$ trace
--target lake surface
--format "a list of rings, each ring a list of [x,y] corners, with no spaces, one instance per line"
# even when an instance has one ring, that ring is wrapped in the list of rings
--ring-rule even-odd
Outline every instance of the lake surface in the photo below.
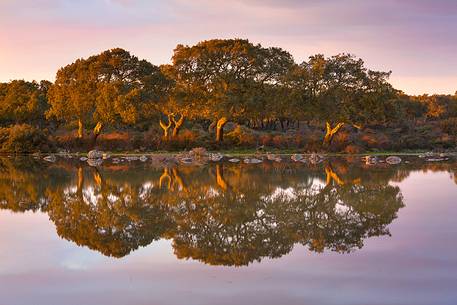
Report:
[[[285,304],[377,304],[422,304],[426,305],[457,304],[457,161],[441,162],[425,162],[414,156],[399,165],[366,165],[358,159],[330,159],[316,165],[290,162],[253,164],[212,163],[198,166],[169,164],[165,166],[148,161],[105,162],[96,168],[79,161],[59,159],[54,163],[28,158],[0,158],[0,305],[147,304]]]

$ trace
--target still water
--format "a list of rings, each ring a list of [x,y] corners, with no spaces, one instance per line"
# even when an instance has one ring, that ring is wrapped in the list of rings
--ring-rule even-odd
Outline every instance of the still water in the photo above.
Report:
[[[214,163],[196,166],[161,165],[148,162],[105,163],[95,168],[78,161],[62,160],[53,163],[27,158],[5,158],[0,160],[0,305],[147,304],[285,304],[384,304],[422,304],[426,305],[457,304],[457,162],[430,163],[411,157],[408,164],[366,166],[357,159],[329,159],[318,165],[288,162],[253,164]]]

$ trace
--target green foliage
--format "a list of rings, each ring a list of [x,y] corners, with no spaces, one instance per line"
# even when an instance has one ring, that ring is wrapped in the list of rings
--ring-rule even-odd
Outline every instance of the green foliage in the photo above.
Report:
[[[49,151],[48,139],[45,133],[41,130],[26,124],[21,124],[17,125],[13,125],[9,127],[0,128],[0,149],[2,152],[15,153],[30,153],[42,150]]]
[[[101,136],[98,141],[107,147],[118,147],[124,142],[126,149],[182,149],[196,145],[217,148],[221,148],[224,132],[229,132],[226,145],[249,147],[264,145],[283,148],[306,148],[314,151],[322,148],[322,137],[327,150],[342,151],[349,145],[348,151],[388,147],[430,147],[435,140],[445,147],[454,146],[455,122],[457,115],[457,95],[433,95],[409,96],[393,88],[389,81],[390,72],[376,71],[367,68],[363,60],[350,54],[339,54],[329,57],[317,54],[297,65],[289,52],[277,47],[264,47],[244,39],[214,39],[200,42],[192,46],[178,45],[174,50],[171,64],[156,66],[118,47],[84,59],[79,59],[57,71],[55,83],[17,80],[0,84],[0,127],[23,123],[53,132],[53,137],[66,148],[74,149],[95,141],[62,135],[64,126],[78,127],[78,135],[85,135],[84,129],[96,126],[119,133],[117,138],[111,139]],[[367,135],[355,142],[356,131],[346,131],[351,125],[359,129],[372,128],[386,136]],[[37,148],[32,145],[28,148],[19,146],[18,151],[32,151]],[[392,136],[392,130],[400,127],[403,131]],[[233,123],[239,126],[237,130],[227,130]],[[135,139],[124,139],[125,135],[134,135]],[[321,133],[325,123],[326,133]],[[216,132],[216,143],[212,138]]]
[[[440,127],[445,133],[456,135],[457,133],[457,118],[455,117],[451,118],[450,118],[440,121]]]
[[[3,126],[15,123],[30,123],[43,124],[45,120],[44,113],[48,107],[46,97],[47,91],[50,85],[48,81],[43,81],[39,84],[35,82],[28,82],[21,80],[14,80],[9,83],[0,83],[0,122]]]

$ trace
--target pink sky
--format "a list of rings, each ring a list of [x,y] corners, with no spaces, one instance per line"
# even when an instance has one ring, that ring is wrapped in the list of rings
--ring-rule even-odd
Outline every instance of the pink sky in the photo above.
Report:
[[[230,1],[214,0],[167,0],[0,0],[0,81],[8,81],[12,79],[47,79],[53,81],[58,68],[72,62],[77,58],[91,55],[113,47],[121,47],[155,64],[169,63],[173,48],[179,43],[192,44],[204,39],[241,37],[268,46],[279,46],[291,52],[298,63],[317,53],[323,53],[328,56],[342,52],[349,52],[364,59],[369,68],[393,71],[391,80],[394,86],[410,94],[433,93],[454,93],[457,89],[457,2],[453,0],[301,0],[234,0]]]

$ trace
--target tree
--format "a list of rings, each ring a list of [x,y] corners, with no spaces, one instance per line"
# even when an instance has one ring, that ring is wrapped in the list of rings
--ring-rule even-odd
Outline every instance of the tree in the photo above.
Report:
[[[370,70],[365,67],[363,60],[348,54],[341,54],[327,58],[320,54],[310,57],[309,61],[302,63],[300,67],[305,78],[298,88],[301,95],[301,100],[303,107],[307,107],[317,117],[326,122],[326,133],[324,139],[324,145],[329,145],[334,135],[346,124],[350,124],[358,128],[366,124],[385,122],[389,118],[394,118],[390,116],[393,104],[398,92],[387,82],[391,72],[382,72]]]
[[[122,124],[133,124],[154,114],[154,104],[160,103],[166,98],[168,87],[167,80],[161,72],[159,68],[144,60],[140,60],[127,51],[119,48],[105,51],[98,55],[92,56],[87,59],[79,59],[73,63],[57,71],[56,81],[49,93],[51,107],[47,114],[48,118],[53,117],[66,122],[78,121],[78,138],[83,138],[83,126],[95,124],[93,135],[94,140],[100,134],[103,124],[117,125]]]
[[[48,81],[34,82],[29,82],[22,80],[14,80],[8,83],[0,83],[0,124],[5,125],[20,123],[26,123],[41,126],[45,125],[45,116],[44,114],[48,107],[46,95],[50,84]]]
[[[286,74],[293,61],[292,56],[287,52],[279,48],[264,48],[259,45],[254,45],[247,40],[237,39],[215,39],[201,42],[192,47],[180,45],[176,47],[172,58],[173,64],[172,68],[176,83],[176,94],[192,111],[192,115],[211,120],[216,127],[216,141],[220,143],[223,139],[223,129],[228,120],[243,120],[251,118],[258,114],[258,110],[262,108],[267,96],[264,85],[277,85],[281,77]]]

